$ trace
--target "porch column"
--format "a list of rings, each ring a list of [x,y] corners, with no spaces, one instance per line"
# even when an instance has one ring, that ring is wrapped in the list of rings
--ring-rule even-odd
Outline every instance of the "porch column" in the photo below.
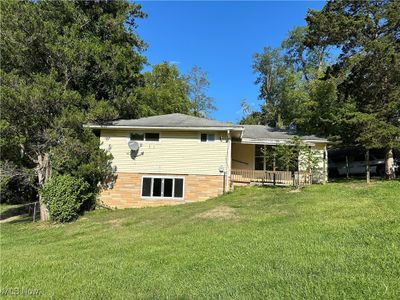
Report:
[[[230,130],[227,130],[227,139],[228,144],[227,163],[226,177],[225,187],[225,191],[229,191],[230,189],[231,170],[232,152],[232,144]]]

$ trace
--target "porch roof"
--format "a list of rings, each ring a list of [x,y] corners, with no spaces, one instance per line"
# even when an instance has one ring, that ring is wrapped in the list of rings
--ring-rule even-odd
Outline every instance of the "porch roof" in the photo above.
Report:
[[[244,130],[241,142],[243,143],[256,144],[276,144],[287,143],[289,139],[295,136],[299,137],[306,142],[315,143],[326,143],[329,141],[325,138],[321,138],[314,135],[304,135],[298,132],[282,130],[263,125],[242,125],[244,128]]]

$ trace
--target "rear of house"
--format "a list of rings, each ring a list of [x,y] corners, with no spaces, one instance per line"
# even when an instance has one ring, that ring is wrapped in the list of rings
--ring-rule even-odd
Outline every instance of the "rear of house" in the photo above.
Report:
[[[113,155],[113,163],[116,179],[108,184],[108,188],[101,193],[100,199],[106,206],[122,208],[177,204],[205,200],[222,194],[230,189],[235,179],[234,173],[243,170],[260,171],[266,175],[266,162],[260,162],[259,149],[273,143],[285,143],[281,136],[275,140],[266,135],[270,131],[264,126],[257,127],[239,126],[181,114],[170,114],[133,120],[121,120],[115,121],[108,125],[88,125],[94,129],[100,130],[101,147]],[[318,155],[325,156],[326,141],[322,139],[312,146],[319,151]],[[256,130],[258,133],[257,137],[252,136]]]
[[[175,204],[203,200],[220,195],[229,188],[228,170],[230,170],[231,136],[239,137],[243,129],[239,126],[235,126],[205,119],[178,114],[172,114],[133,120],[118,120],[107,126],[90,125],[90,127],[100,130],[101,147],[113,155],[113,164],[116,175],[115,183],[110,183],[109,188],[101,193],[101,199],[103,203],[112,207],[134,207]],[[138,151],[132,151],[128,146],[128,141],[138,141],[139,147]]]

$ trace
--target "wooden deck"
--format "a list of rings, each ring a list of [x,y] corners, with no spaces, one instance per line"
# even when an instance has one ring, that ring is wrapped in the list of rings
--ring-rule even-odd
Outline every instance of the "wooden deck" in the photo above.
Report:
[[[279,171],[248,170],[246,169],[232,169],[230,178],[232,183],[246,183],[248,184],[253,183],[266,184],[287,186],[302,185],[307,185],[312,183],[312,178],[310,174],[303,172]]]

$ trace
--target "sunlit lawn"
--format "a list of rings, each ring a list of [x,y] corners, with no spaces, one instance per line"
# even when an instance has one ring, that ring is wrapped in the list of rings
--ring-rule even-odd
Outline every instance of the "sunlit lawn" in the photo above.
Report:
[[[168,207],[90,212],[72,224],[60,225],[38,222],[1,224],[1,286],[3,294],[6,288],[37,289],[41,298],[74,299],[196,298],[329,299],[335,298],[348,299],[400,299],[400,182],[387,182],[379,181],[367,186],[363,182],[337,183],[310,186],[297,193],[285,188],[243,188],[222,197],[199,203]]]

